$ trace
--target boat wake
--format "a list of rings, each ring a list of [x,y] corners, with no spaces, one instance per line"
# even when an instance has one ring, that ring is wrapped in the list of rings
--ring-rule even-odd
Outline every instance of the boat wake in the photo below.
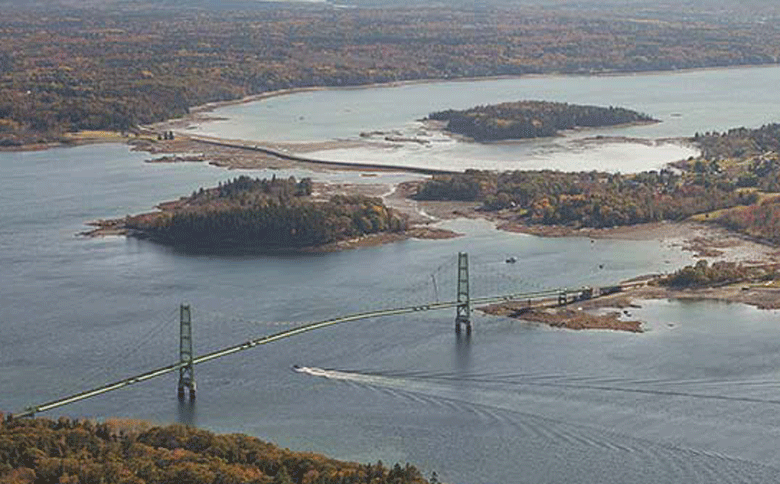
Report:
[[[400,407],[411,415],[420,414],[432,419],[454,419],[468,423],[490,435],[498,435],[507,447],[552,446],[571,456],[591,455],[595,451],[608,461],[622,462],[626,459],[642,463],[653,462],[661,482],[670,476],[686,476],[678,482],[762,482],[780,477],[777,459],[742,451],[734,446],[714,446],[710,442],[694,436],[702,432],[706,435],[718,431],[701,410],[693,419],[678,421],[674,430],[668,426],[670,414],[647,403],[646,396],[665,397],[672,407],[678,399],[685,405],[703,399],[735,405],[775,403],[764,399],[718,394],[700,394],[697,390],[714,390],[721,386],[712,381],[685,381],[625,380],[613,381],[579,376],[514,374],[496,375],[402,372],[380,374],[294,366],[293,370],[298,373],[371,389],[404,401]],[[727,438],[742,436],[741,426],[735,422],[734,428],[721,430]],[[763,388],[763,382],[751,381],[743,384]],[[777,431],[768,428],[766,437],[777,438]],[[434,427],[425,430],[435,434],[438,430]],[[678,388],[669,391],[667,384]],[[700,480],[704,475],[712,480]]]
[[[326,369],[314,367],[300,366],[296,365],[292,367],[295,372],[312,376],[328,379],[368,385],[389,386],[401,386],[401,381],[397,378],[392,378],[376,375],[365,374]]]

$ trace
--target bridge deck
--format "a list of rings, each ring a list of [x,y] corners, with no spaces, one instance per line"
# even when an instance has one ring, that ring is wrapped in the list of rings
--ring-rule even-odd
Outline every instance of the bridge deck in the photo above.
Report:
[[[343,323],[373,318],[405,314],[416,312],[449,309],[458,307],[458,301],[447,301],[397,308],[384,309],[353,314],[311,323],[277,333],[249,340],[245,342],[196,357],[192,360],[193,365],[204,363],[232,354],[304,333]],[[12,417],[30,417],[38,413],[50,410],[113,391],[174,372],[187,365],[179,362],[155,369],[85,391],[63,397],[44,403],[32,406],[12,415]],[[582,293],[584,289],[557,289],[551,290],[483,297],[470,299],[472,304],[487,304],[517,300],[537,300],[556,297],[562,293],[569,295]]]

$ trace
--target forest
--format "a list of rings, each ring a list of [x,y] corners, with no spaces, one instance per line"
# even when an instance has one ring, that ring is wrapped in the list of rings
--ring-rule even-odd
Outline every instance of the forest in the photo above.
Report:
[[[719,178],[717,174],[678,174],[670,170],[653,171],[630,175],[590,172],[568,173],[553,171],[530,171],[494,172],[469,170],[462,174],[436,175],[422,185],[414,197],[419,200],[447,200],[480,201],[484,211],[506,211],[503,217],[527,224],[560,225],[600,228],[666,220],[681,220],[694,214],[756,202],[758,197],[755,191],[738,190],[734,183]]]
[[[714,160],[721,160],[731,158],[742,158],[762,155],[768,152],[780,153],[780,124],[773,123],[764,125],[756,129],[750,129],[743,127],[731,129],[725,132],[718,132],[696,133],[693,140],[702,150],[702,158]]]
[[[124,224],[131,234],[190,249],[235,248],[255,250],[274,249],[292,249],[321,246],[329,243],[382,232],[401,232],[407,229],[406,218],[387,206],[379,199],[356,195],[336,195],[327,200],[312,200],[311,196],[311,179],[255,179],[245,176],[240,176],[215,188],[201,189],[190,196],[161,206],[161,211],[125,217]]]
[[[72,420],[63,417],[55,421],[44,419],[26,419],[4,420],[0,413],[0,482],[7,484],[59,483],[64,484],[302,484],[421,484],[428,483],[416,468],[408,464],[386,467],[380,462],[371,465],[337,461],[317,454],[293,452],[245,435],[217,435],[206,431],[180,425],[153,427],[142,422],[112,421],[100,423]]]
[[[723,225],[727,228],[776,245],[780,245],[780,197],[775,196],[764,200],[759,203],[745,207],[739,207],[723,212],[713,219],[713,222]]]
[[[464,110],[448,110],[431,113],[426,119],[446,122],[445,131],[467,136],[479,142],[515,139],[523,139],[556,136],[559,131],[581,127],[593,127],[612,126],[631,123],[645,123],[657,121],[650,116],[623,108],[590,106],[544,101],[519,101],[479,106]]]
[[[678,288],[694,288],[718,286],[748,281],[753,281],[757,282],[774,280],[777,275],[777,265],[761,266],[747,266],[733,262],[721,261],[711,264],[706,260],[702,259],[693,265],[686,266],[666,276],[662,276],[657,280],[657,284]]]
[[[192,106],[287,88],[314,86],[347,86],[420,79],[561,73],[588,74],[777,63],[780,58],[780,23],[736,16],[713,17],[709,12],[680,10],[587,9],[581,12],[515,5],[431,7],[386,5],[375,8],[339,8],[326,4],[252,3],[250,8],[231,10],[175,7],[167,2],[137,4],[117,2],[110,8],[78,8],[28,2],[4,2],[0,25],[0,147],[62,139],[65,132],[92,129],[134,131],[139,125],[185,115]]]

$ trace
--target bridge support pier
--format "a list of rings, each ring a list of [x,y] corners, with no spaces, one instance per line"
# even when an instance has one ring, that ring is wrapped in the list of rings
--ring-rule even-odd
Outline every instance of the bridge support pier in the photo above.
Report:
[[[180,362],[178,388],[178,397],[181,401],[185,399],[185,388],[189,389],[189,394],[190,400],[194,400],[196,396],[196,385],[194,376],[193,357],[192,326],[190,305],[180,305]]]
[[[470,302],[469,281],[468,258],[468,254],[464,252],[458,253],[458,272],[457,299],[455,328],[456,334],[461,335],[461,325],[465,325],[466,334],[470,336],[472,329],[470,318]]]

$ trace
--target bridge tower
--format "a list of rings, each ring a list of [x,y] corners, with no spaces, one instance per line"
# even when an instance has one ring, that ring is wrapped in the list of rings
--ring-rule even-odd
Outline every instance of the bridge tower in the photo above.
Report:
[[[468,259],[468,254],[464,252],[459,252],[458,257],[458,274],[457,293],[456,320],[455,330],[457,335],[461,334],[461,324],[465,325],[466,329],[466,334],[470,336],[472,328],[470,318],[471,309],[470,304],[469,278]]]
[[[190,400],[194,400],[196,396],[196,385],[194,376],[193,357],[192,326],[190,305],[180,305],[180,362],[178,388],[178,398],[182,401],[185,397],[185,386],[189,391]]]

